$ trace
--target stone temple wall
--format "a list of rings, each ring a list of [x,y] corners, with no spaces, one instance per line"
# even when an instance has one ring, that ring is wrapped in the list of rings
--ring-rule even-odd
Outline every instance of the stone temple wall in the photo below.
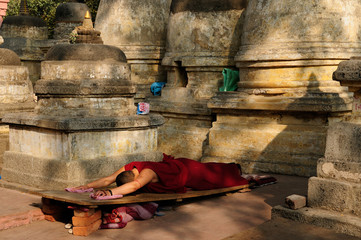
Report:
[[[240,79],[237,92],[219,92],[209,101],[208,106],[218,116],[209,134],[209,143],[205,150],[203,161],[239,161],[247,172],[273,172],[292,175],[311,176],[316,175],[317,160],[325,155],[327,130],[330,123],[342,120],[342,116],[351,112],[353,98],[347,87],[332,79],[332,75],[341,60],[349,59],[352,55],[361,55],[360,40],[360,22],[357,16],[361,6],[359,1],[350,0],[346,1],[291,1],[287,0],[261,1],[249,1],[244,14],[245,18],[240,48],[235,58],[236,64],[240,72]]]

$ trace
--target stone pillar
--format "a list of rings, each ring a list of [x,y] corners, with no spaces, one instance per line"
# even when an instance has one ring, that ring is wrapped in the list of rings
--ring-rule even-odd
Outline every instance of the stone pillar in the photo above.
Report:
[[[27,8],[26,1],[21,1],[20,15],[16,16],[8,16],[4,21],[0,29],[0,32],[4,39],[4,43],[0,48],[8,48],[18,54],[24,66],[28,67],[30,80],[34,83],[40,76],[40,62],[44,59],[44,54],[40,47],[48,45],[47,41],[48,37],[48,29],[46,23],[41,18],[30,16]]]
[[[54,39],[60,41],[69,42],[69,37],[71,32],[77,27],[82,25],[86,12],[90,11],[88,7],[85,3],[81,3],[76,1],[71,1],[66,3],[62,3],[57,7],[55,17]]]
[[[240,72],[240,79],[237,92],[220,92],[207,104],[217,115],[217,120],[210,132],[210,143],[206,150],[204,161],[228,161],[233,158],[240,162],[246,171],[259,171],[310,176],[315,174],[317,160],[325,154],[327,128],[330,122],[340,121],[341,115],[352,110],[352,94],[337,82],[332,80],[332,74],[341,61],[361,52],[358,28],[361,24],[357,15],[361,5],[359,1],[349,0],[340,2],[335,0],[323,1],[305,1],[275,0],[267,1],[255,0],[249,2],[246,10],[241,47],[235,59]]]
[[[344,122],[331,124],[328,130],[326,149],[324,157],[320,158],[317,164],[317,177],[313,177],[309,179],[308,190],[308,207],[297,211],[293,212],[278,205],[273,211],[274,216],[279,215],[299,221],[315,224],[324,227],[331,228],[336,231],[359,237],[361,237],[361,150],[361,118],[359,106],[359,100],[361,89],[361,57],[352,57],[351,60],[341,62],[333,75],[334,80],[338,81],[344,86],[349,86],[349,89],[355,94],[352,114],[346,117]]]
[[[0,49],[0,93],[1,91],[0,100],[0,172],[3,164],[3,154],[9,147],[9,126],[1,122],[4,115],[11,112],[16,112],[31,111],[34,109],[35,105],[32,85],[29,79],[28,69],[24,66],[20,66],[20,59],[13,51],[6,49]],[[2,38],[0,35],[0,45]]]
[[[160,63],[165,51],[166,30],[169,14],[171,0],[144,0],[141,2],[130,0],[102,0],[99,5],[95,23],[95,29],[102,31],[102,38],[105,44],[116,46],[123,50],[131,67],[132,75],[131,79],[137,86],[136,102],[144,100],[146,96],[150,95],[150,85],[154,82],[164,82],[166,75],[162,68]]]
[[[63,189],[64,187],[82,184],[110,174],[129,162],[146,160],[153,161],[162,159],[162,153],[156,152],[157,146],[157,127],[163,123],[163,118],[159,115],[148,115],[142,116],[136,115],[136,108],[134,104],[135,87],[130,80],[130,69],[123,52],[119,49],[112,46],[93,44],[57,44],[49,50],[42,65],[41,78],[36,84],[35,91],[39,99],[34,112],[27,114],[9,114],[2,120],[10,125],[10,149],[4,155],[3,179],[7,181],[45,189]]]
[[[166,124],[160,130],[159,148],[163,151],[173,155],[187,157],[199,160],[203,153],[203,148],[207,141],[207,136],[213,120],[210,110],[207,106],[207,102],[222,85],[223,81],[222,72],[224,68],[235,68],[234,57],[239,49],[243,20],[242,15],[245,5],[245,1],[226,0],[222,1],[172,1],[167,36],[167,50],[162,62],[167,71],[167,85],[163,88],[161,97],[153,97],[148,100],[151,104],[151,110],[162,114],[167,120]]]

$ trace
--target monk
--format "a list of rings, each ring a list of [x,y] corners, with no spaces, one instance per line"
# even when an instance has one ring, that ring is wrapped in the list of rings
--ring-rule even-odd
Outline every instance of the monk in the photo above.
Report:
[[[117,183],[117,187],[112,189],[96,191],[94,195],[99,196],[126,195],[141,189],[143,192],[162,193],[185,193],[188,189],[197,190],[205,190],[230,187],[249,184],[247,180],[241,176],[242,173],[239,165],[232,163],[201,163],[194,160],[183,158],[175,158],[169,155],[163,154],[163,162],[133,162],[124,166],[109,176],[97,180],[82,186],[79,186],[73,189],[84,190],[91,188],[101,188],[106,187],[115,182]]]

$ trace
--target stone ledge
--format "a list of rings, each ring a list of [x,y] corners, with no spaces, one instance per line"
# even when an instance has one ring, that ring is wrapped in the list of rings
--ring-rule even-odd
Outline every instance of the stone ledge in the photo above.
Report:
[[[332,211],[339,212],[344,214],[351,213],[356,216],[361,217],[361,184],[338,180],[315,177],[311,177],[309,180],[308,189],[308,206],[315,208],[324,208],[328,209]]]
[[[84,117],[82,118],[78,117],[70,118],[72,117],[49,116],[38,115],[34,113],[12,113],[4,116],[2,120],[3,123],[21,125],[32,126],[51,129],[65,131],[99,130],[103,130],[110,129],[114,130],[117,129],[143,129],[155,127],[159,126],[164,124],[164,119],[160,114],[139,115],[119,117]]]
[[[353,216],[325,210],[321,209],[313,208],[302,208],[297,210],[293,210],[286,208],[282,206],[277,206],[272,208],[272,220],[278,217],[282,217],[303,223],[311,224],[322,227],[332,229],[337,232],[347,234],[352,236],[361,237],[361,219],[357,217]]]

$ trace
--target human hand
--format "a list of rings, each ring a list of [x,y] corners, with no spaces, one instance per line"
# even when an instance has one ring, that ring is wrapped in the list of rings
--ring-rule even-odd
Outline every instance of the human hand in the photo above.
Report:
[[[94,195],[95,197],[110,196],[112,195],[110,191],[108,190],[99,190],[95,192]]]
[[[77,190],[85,190],[90,188],[85,185],[80,185],[82,186],[72,187],[72,189]]]

